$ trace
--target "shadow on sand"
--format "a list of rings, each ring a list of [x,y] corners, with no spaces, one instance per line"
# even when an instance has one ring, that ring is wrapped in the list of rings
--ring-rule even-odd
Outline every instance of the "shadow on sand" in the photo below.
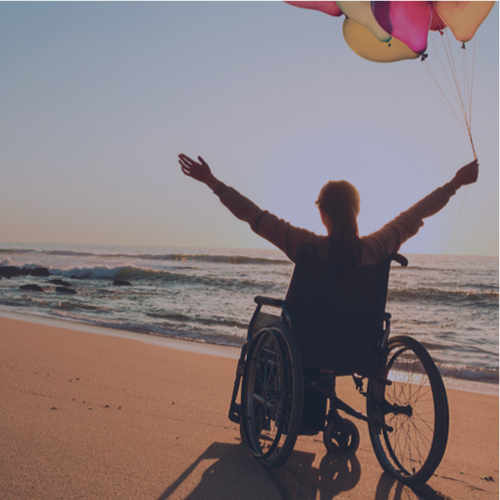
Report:
[[[250,455],[245,445],[240,442],[239,444],[219,443],[215,442],[207,448],[205,452],[186,469],[163,493],[157,500],[166,500],[173,497],[194,500],[202,500],[223,498],[254,499],[256,472],[262,477],[262,470]],[[200,468],[202,469],[201,478],[196,486],[190,492],[182,493],[185,488],[184,483],[189,479],[200,474]],[[206,461],[214,462],[207,466]]]
[[[195,461],[167,488],[157,500],[166,500],[173,497],[189,500],[202,500],[221,498],[256,499],[256,483],[265,488],[263,479],[267,476],[277,489],[283,500],[299,499],[304,500],[312,499],[330,500],[342,493],[354,489],[361,478],[361,466],[355,455],[346,457],[325,454],[318,467],[313,467],[315,455],[310,453],[294,451],[286,465],[276,469],[265,469],[251,457],[245,445],[241,443],[233,444],[215,442]],[[374,492],[364,491],[365,498],[376,500],[451,500],[425,485],[412,489],[383,472]],[[189,492],[183,492],[185,480],[193,479],[193,475],[201,475],[198,484]],[[205,461],[212,462],[208,467]]]
[[[451,500],[450,497],[441,494],[426,484],[416,487],[410,488],[386,473],[382,474],[377,487],[376,495],[374,500]]]

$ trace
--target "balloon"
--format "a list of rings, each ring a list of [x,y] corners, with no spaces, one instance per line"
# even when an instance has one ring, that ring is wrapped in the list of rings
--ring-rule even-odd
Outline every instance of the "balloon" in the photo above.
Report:
[[[446,24],[439,15],[436,8],[434,8],[433,11],[430,28],[429,27],[430,31],[440,31],[444,30],[447,26]]]
[[[286,1],[285,3],[298,7],[303,8],[320,11],[326,14],[337,17],[341,16],[343,13],[341,9],[337,5],[335,1]]]
[[[432,2],[424,1],[374,1],[372,4],[373,13],[380,26],[394,37],[403,42],[414,52],[421,54],[427,49],[427,37],[431,22],[433,8]]]
[[[376,37],[376,38],[382,42],[388,42],[392,37],[388,32],[381,28],[372,11],[371,2],[369,1],[338,1],[337,4],[345,15],[357,23],[369,29]]]
[[[344,37],[350,48],[360,56],[371,61],[388,62],[416,58],[426,50],[428,31],[441,31],[449,26],[456,39],[462,42],[469,41],[492,9],[495,1],[379,1],[290,1],[284,2],[294,6],[316,10],[337,17],[344,13],[348,19],[344,20],[343,29]],[[371,7],[371,16],[368,8]]]
[[[389,42],[380,42],[369,29],[357,23],[351,19],[345,18],[343,25],[343,33],[347,44],[354,52],[365,59],[375,62],[393,62],[406,59],[414,59],[420,56],[414,52],[402,42],[394,38]]]
[[[471,40],[479,27],[492,9],[495,3],[494,1],[436,1],[434,4],[440,16],[448,26],[457,40],[463,42],[467,42]]]

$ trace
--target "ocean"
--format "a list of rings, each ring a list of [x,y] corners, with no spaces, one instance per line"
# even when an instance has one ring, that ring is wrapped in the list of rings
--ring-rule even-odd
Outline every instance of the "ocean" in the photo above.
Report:
[[[294,266],[279,250],[253,250],[33,244],[0,243],[0,266],[45,267],[52,273],[49,277],[22,276],[0,279],[0,311],[42,316],[151,335],[163,336],[221,345],[241,346],[245,339],[247,325],[253,313],[255,294],[283,298]],[[410,262],[408,269],[395,264],[391,271],[387,309],[392,315],[392,335],[411,335],[426,346],[446,380],[460,388],[470,381],[485,392],[498,393],[499,346],[498,257],[406,255]],[[55,279],[61,279],[75,294],[62,293],[60,285],[49,282]],[[44,291],[23,291],[20,286],[37,283]],[[131,286],[113,285],[114,280],[126,280]]]

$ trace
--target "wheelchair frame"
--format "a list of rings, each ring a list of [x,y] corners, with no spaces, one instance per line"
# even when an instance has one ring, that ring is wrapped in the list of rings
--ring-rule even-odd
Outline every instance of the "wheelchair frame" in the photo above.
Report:
[[[356,452],[360,439],[358,430],[352,421],[340,416],[339,411],[367,423],[374,452],[383,470],[409,485],[421,484],[430,478],[440,463],[446,448],[449,425],[449,412],[445,388],[438,370],[425,348],[417,340],[403,336],[390,338],[391,315],[385,312],[383,333],[377,344],[374,367],[370,374],[352,374],[358,392],[366,398],[366,415],[354,409],[337,397],[335,389],[336,376],[345,376],[323,370],[319,377],[305,384],[301,355],[293,330],[292,318],[284,300],[258,296],[254,299],[257,305],[248,328],[248,335],[238,362],[228,419],[240,425],[240,433],[254,457],[267,467],[280,467],[288,460],[300,431],[304,391],[313,388],[326,396],[329,402],[329,411],[325,417],[326,425],[323,431],[324,443],[329,453],[351,454]],[[407,259],[399,254],[392,254],[386,270],[389,274],[390,260],[395,260],[405,267],[408,263]],[[281,310],[280,317],[262,312],[264,305]],[[363,384],[365,377],[369,381],[365,392]],[[241,386],[241,404],[236,403]]]

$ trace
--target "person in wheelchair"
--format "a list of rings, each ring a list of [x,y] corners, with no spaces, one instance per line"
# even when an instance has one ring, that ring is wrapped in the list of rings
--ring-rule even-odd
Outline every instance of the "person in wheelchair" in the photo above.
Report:
[[[360,374],[367,377],[373,365],[375,338],[366,335],[373,317],[353,308],[353,297],[360,293],[357,278],[361,268],[375,267],[379,263],[388,261],[404,242],[416,234],[424,224],[424,219],[438,213],[462,186],[477,182],[479,165],[477,159],[459,169],[450,182],[435,190],[374,233],[359,237],[357,219],[360,209],[360,198],[357,189],[346,181],[331,181],[324,185],[316,202],[321,219],[327,231],[325,236],[297,227],[260,208],[233,188],[225,185],[214,176],[208,164],[200,156],[197,161],[181,153],[179,160],[183,174],[207,185],[227,208],[239,219],[248,223],[254,232],[282,250],[296,266],[284,303],[290,312],[293,335],[297,342],[303,368],[304,385],[299,434],[315,434],[325,429],[325,417],[327,405],[327,391],[317,390],[317,381],[325,370],[337,375]],[[395,449],[385,453],[377,435],[381,429],[371,424],[375,452],[385,470],[410,483],[424,481],[431,475],[443,456],[447,437],[447,409],[446,405],[446,436],[441,438],[441,451],[434,451],[438,444],[433,445],[428,458],[422,457],[422,469],[415,469],[414,464],[405,466],[403,458],[395,459],[399,452]],[[251,452],[267,466],[281,465],[286,458],[275,457],[278,452],[272,446],[265,452],[258,443]],[[391,406],[390,413],[411,415],[410,405],[400,406],[396,403]],[[391,445],[390,425],[385,425],[384,430],[389,449]],[[384,311],[389,264],[387,265],[383,304]],[[394,458],[395,464],[389,466],[385,454]],[[330,432],[324,443],[330,451]],[[372,407],[376,407],[373,396],[367,396]],[[257,425],[259,434],[268,422]],[[393,358],[396,367],[398,362],[399,351]],[[331,401],[336,396],[334,392],[329,395]],[[330,418],[340,423],[335,415]],[[331,324],[336,324],[333,334]],[[264,399],[260,393],[255,398]],[[410,347],[416,352],[422,349]],[[253,373],[254,380],[260,375]]]

